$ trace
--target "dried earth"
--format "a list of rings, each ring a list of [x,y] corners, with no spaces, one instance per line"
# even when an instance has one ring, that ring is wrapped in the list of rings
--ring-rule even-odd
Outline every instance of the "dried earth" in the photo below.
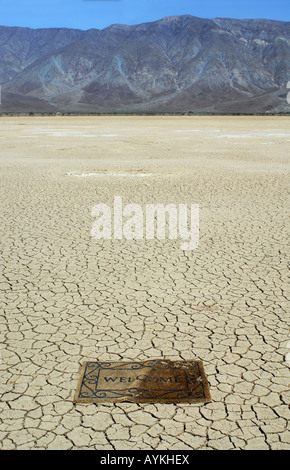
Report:
[[[1,173],[1,384],[0,449],[179,449],[290,449],[289,412],[290,359],[289,306],[287,295],[287,201],[289,141],[289,119],[283,117],[112,117],[0,117]],[[210,385],[212,402],[207,404],[139,404],[119,403],[115,405],[72,404],[81,365],[84,360],[142,360],[154,359],[202,359]],[[179,240],[96,240],[91,237],[92,207],[99,202],[112,206],[114,195],[121,195],[125,203],[200,204],[200,242],[197,250],[181,251]]]

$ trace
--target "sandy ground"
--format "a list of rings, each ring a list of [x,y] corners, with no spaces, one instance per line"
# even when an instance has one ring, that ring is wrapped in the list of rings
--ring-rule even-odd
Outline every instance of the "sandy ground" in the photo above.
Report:
[[[289,119],[281,117],[18,117],[0,117],[1,185],[1,380],[0,449],[9,449],[290,449],[289,413],[289,304],[287,298],[287,188],[289,181],[287,162],[290,145]],[[124,404],[102,405],[72,403],[81,365],[84,360],[142,360],[162,357],[168,359],[202,359],[211,388],[212,402],[205,405]],[[178,240],[96,240],[91,237],[92,207],[98,203],[112,204],[114,195],[121,195],[125,203],[200,204],[200,242],[197,251],[182,251]]]

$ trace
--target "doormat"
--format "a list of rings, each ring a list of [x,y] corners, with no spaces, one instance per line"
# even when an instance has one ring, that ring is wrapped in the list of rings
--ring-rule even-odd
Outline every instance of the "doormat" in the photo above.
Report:
[[[151,403],[206,403],[211,401],[209,386],[204,370],[203,362],[199,360],[191,361],[149,360],[137,362],[93,362],[87,361],[83,363],[73,403],[100,403],[116,402]]]

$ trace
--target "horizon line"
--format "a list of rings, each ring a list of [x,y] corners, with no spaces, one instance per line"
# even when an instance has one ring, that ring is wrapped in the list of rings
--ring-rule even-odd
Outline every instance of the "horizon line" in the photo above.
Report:
[[[79,28],[75,27],[64,26],[54,27],[56,26],[48,27],[35,27],[12,25],[6,25],[0,24],[0,27],[14,28],[18,28],[36,30],[60,29],[75,30],[87,32],[93,30],[102,31],[109,28],[113,26],[126,26],[130,27],[139,26],[143,24],[147,24],[159,22],[165,19],[175,18],[188,17],[195,18],[199,20],[207,20],[211,21],[219,19],[223,20],[246,21],[268,21],[282,23],[290,23],[290,20],[280,20],[265,18],[241,18],[223,17],[219,17],[207,18],[199,17],[189,14],[184,14],[182,15],[173,15],[165,16],[159,19],[151,21],[146,21],[139,23],[130,24],[122,23],[113,23],[103,28],[94,28],[94,27],[86,29]]]

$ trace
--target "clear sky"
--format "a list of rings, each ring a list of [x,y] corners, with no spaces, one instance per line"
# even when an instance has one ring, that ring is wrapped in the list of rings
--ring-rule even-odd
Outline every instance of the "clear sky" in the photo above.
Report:
[[[290,0],[0,0],[0,25],[15,26],[24,26],[34,28],[63,27],[86,29],[94,28],[101,29],[115,23],[130,24],[136,24],[158,20],[165,16],[188,14],[204,18],[224,17],[237,18],[262,18],[285,21],[290,21]]]

